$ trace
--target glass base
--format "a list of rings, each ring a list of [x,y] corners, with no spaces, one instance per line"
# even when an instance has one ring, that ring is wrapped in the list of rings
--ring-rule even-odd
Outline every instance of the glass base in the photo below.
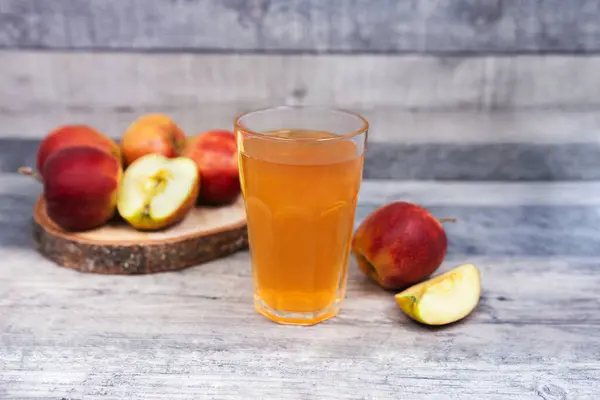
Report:
[[[339,302],[336,302],[331,306],[325,309],[314,312],[291,312],[273,309],[265,304],[259,297],[255,296],[254,302],[256,311],[271,320],[279,324],[288,325],[297,325],[308,326],[317,324],[335,317],[339,314]]]

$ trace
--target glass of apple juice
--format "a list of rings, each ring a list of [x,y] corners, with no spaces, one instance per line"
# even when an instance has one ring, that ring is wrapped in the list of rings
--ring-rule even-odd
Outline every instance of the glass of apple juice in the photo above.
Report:
[[[317,106],[281,106],[242,114],[235,119],[234,126],[237,139],[241,186],[246,210],[255,307],[258,312],[278,323],[298,325],[312,325],[338,315],[345,292],[357,199],[361,182],[368,125],[366,118],[352,112]]]

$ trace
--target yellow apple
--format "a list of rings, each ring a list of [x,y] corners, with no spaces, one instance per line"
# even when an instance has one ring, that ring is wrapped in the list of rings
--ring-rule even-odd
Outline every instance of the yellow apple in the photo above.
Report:
[[[136,159],[125,171],[118,193],[117,206],[120,216],[135,228],[141,230],[155,230],[162,229],[180,222],[194,206],[198,197],[200,181],[196,164],[190,159],[183,157],[169,158],[159,154],[149,154]]]
[[[472,264],[465,264],[425,281],[415,285],[395,295],[395,300],[404,313],[416,321],[429,325],[443,325],[458,321],[471,313],[478,304],[481,293],[481,280],[479,270]]]

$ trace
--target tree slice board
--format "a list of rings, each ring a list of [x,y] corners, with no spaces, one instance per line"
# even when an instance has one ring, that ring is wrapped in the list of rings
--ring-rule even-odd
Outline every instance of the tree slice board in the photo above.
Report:
[[[33,219],[33,235],[37,250],[46,257],[61,266],[84,272],[104,274],[144,274],[178,270],[193,266],[231,254],[248,246],[245,210],[241,195],[238,200],[230,205],[218,207],[197,207],[190,211],[181,223],[160,231],[146,232],[137,230],[118,218],[104,226],[93,230],[75,233],[62,230],[47,216],[44,199],[40,198],[35,205]]]

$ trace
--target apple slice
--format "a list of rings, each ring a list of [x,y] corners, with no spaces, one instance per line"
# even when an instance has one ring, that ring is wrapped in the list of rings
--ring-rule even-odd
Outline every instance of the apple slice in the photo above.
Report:
[[[478,269],[472,264],[464,264],[447,272],[413,286],[395,295],[395,300],[403,312],[416,321],[429,325],[445,325],[459,320],[470,314],[479,302],[481,291],[481,281]]]
[[[122,183],[119,189],[117,207],[120,215],[136,229],[145,230],[158,230],[175,224],[181,221],[194,206],[198,197],[200,181],[196,164],[190,159],[183,157],[170,158],[157,154],[149,154],[134,161],[125,171]]]

